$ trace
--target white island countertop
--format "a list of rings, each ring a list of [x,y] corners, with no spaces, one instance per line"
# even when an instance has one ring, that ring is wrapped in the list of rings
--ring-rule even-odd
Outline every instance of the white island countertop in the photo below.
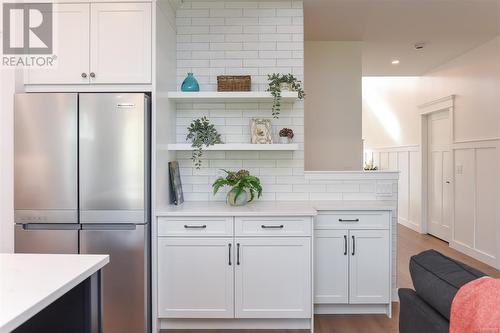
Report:
[[[79,284],[103,267],[109,262],[109,255],[33,254],[0,254],[0,332],[10,332]]]
[[[314,216],[318,214],[318,211],[339,210],[362,210],[369,211],[392,210],[396,208],[394,204],[389,203],[382,201],[367,200],[363,201],[256,201],[243,206],[235,207],[220,201],[189,201],[177,206],[173,205],[155,211],[157,216],[189,216],[193,217],[198,216],[284,216],[288,215],[293,216]]]

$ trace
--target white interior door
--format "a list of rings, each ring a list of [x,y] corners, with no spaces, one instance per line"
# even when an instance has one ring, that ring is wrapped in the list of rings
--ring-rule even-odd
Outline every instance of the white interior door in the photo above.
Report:
[[[311,286],[310,238],[300,237],[263,237],[259,238],[236,238],[235,295],[235,318],[310,318],[312,309]]]
[[[31,67],[25,70],[25,84],[89,84],[89,42],[90,4],[85,4],[73,3],[71,4],[53,4],[54,54],[57,58],[53,61],[54,67],[37,68]]]
[[[427,186],[428,190],[428,225],[428,233],[446,241],[450,240],[452,182],[452,155],[450,147],[451,139],[449,116],[449,111],[440,111],[427,116],[428,148],[427,168],[428,172],[428,182]]]
[[[151,82],[151,58],[152,32],[151,3],[91,3],[91,40],[90,77],[91,83],[98,84],[139,84]]]
[[[314,247],[315,247],[314,256],[314,303],[319,304],[348,304],[348,277],[349,279],[348,264],[349,253],[348,244],[348,230],[315,230]]]
[[[169,238],[161,237],[158,241],[158,314],[160,318],[234,318],[234,303],[233,290],[234,276],[233,272],[234,262],[232,238]]]

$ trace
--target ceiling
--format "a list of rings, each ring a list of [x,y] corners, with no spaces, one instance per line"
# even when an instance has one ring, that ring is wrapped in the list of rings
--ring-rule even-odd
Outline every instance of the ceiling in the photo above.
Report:
[[[500,35],[500,0],[331,0],[304,0],[304,9],[305,41],[363,41],[363,76],[418,76]],[[426,46],[421,50],[414,50],[415,42],[425,42]],[[392,59],[400,59],[400,65],[391,65]]]

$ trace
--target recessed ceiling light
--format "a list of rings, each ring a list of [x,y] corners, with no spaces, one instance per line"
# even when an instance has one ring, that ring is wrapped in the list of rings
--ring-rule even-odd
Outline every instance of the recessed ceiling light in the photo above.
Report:
[[[394,59],[394,61],[393,59],[391,63],[394,65],[396,65],[400,64],[400,61],[398,59]]]

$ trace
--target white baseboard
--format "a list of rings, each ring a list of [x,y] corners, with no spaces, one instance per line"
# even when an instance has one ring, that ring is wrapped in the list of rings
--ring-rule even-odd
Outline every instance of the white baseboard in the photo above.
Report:
[[[383,314],[390,315],[390,304],[314,304],[314,313],[317,314]]]
[[[422,233],[420,225],[416,223],[405,219],[401,217],[398,217],[398,223],[411,229],[419,233]]]
[[[160,329],[192,329],[196,330],[203,329],[254,329],[258,330],[265,329],[269,330],[274,329],[311,329],[312,319],[308,318],[300,319],[293,318],[289,319],[245,319],[240,319],[160,319]]]
[[[453,240],[449,242],[450,247],[478,260],[487,264],[497,269],[500,269],[500,264],[499,259],[494,257],[472,248],[465,244]]]

